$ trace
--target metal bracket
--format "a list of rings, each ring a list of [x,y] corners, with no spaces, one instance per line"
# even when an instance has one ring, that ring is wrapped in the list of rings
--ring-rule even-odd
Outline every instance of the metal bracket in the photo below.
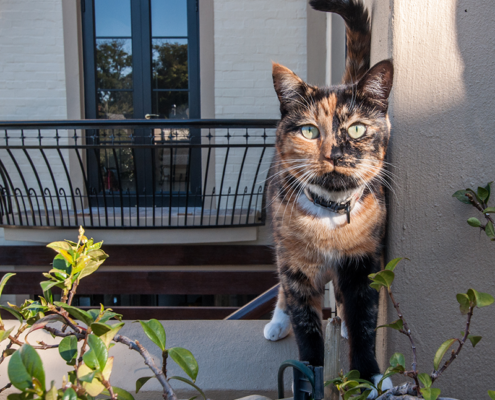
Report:
[[[316,367],[312,366],[307,362],[302,362],[294,360],[287,360],[281,364],[278,374],[278,398],[282,399],[285,397],[284,392],[284,372],[286,368],[291,367],[293,368],[293,380],[294,384],[293,389],[294,400],[323,400],[324,396],[323,371],[323,366]]]

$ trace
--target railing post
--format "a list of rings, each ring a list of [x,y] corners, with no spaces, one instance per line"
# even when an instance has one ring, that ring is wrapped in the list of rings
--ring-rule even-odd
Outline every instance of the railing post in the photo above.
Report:
[[[325,333],[324,373],[324,382],[336,378],[340,372],[340,335],[341,321],[339,317],[335,317],[328,320]],[[325,387],[324,396],[324,400],[339,400],[339,393],[333,384]]]

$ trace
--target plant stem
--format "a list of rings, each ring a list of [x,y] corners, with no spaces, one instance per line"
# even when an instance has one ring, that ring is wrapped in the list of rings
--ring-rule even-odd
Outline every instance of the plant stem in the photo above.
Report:
[[[468,339],[470,324],[474,309],[474,306],[471,306],[467,315],[466,330],[463,338],[459,341],[459,345],[456,351],[452,351],[452,355],[451,356],[438,371],[434,371],[430,376],[433,382],[440,377],[440,376],[447,368],[457,357],[466,341]]]
[[[166,349],[162,354],[162,371],[165,377],[167,377],[167,368],[166,370],[167,364],[168,352]]]
[[[107,381],[102,375],[101,377],[101,381],[102,383],[108,391],[112,400],[117,400],[117,396],[113,391],[113,389],[109,381]]]
[[[399,303],[395,301],[395,299],[389,287],[388,292],[389,296],[399,317],[403,324],[404,329],[400,331],[409,338],[411,345],[413,357],[412,367],[413,369],[412,374],[408,376],[414,379],[416,385],[416,389],[419,393],[420,384],[419,383],[417,369],[417,356],[415,343],[412,337],[411,332],[405,319],[399,307]]]
[[[473,206],[478,209],[482,214],[483,212],[484,217],[495,225],[495,222],[490,215],[491,214],[485,213],[484,214],[484,209],[475,198],[471,193],[466,193],[465,196],[468,197],[468,198]],[[484,229],[483,230],[485,229],[484,226],[480,228]]]
[[[59,337],[76,336],[77,339],[80,340],[85,338],[85,335],[79,333],[73,332],[66,333],[59,330],[58,329],[46,326],[43,329]]]
[[[77,287],[79,283],[79,280],[76,280],[76,281],[72,287],[70,291],[70,292],[67,304],[70,305],[71,305],[73,298],[76,293]]]
[[[12,386],[12,383],[9,382],[7,385],[0,389],[0,393],[1,393]]]
[[[162,386],[164,390],[163,398],[167,400],[177,400],[177,397],[165,376],[162,370],[157,367],[148,351],[137,341],[133,341],[127,337],[117,334],[113,340],[127,345],[130,349],[134,350],[141,354],[145,361],[145,363],[153,372]]]
[[[12,340],[11,340],[2,353],[2,354],[0,357],[0,364],[3,362],[6,357],[6,351],[10,349],[14,343]],[[28,325],[21,325],[18,329],[17,333],[15,334],[14,339],[17,340],[23,331],[27,329],[28,327]]]

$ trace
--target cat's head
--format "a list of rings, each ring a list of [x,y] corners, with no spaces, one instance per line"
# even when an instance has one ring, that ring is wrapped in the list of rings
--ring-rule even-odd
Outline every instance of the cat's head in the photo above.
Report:
[[[319,186],[329,191],[348,191],[364,186],[379,175],[383,167],[390,131],[390,126],[387,115],[388,102],[393,80],[393,65],[388,59],[375,65],[355,84],[319,88],[307,84],[289,69],[278,64],[273,64],[273,77],[275,89],[279,99],[282,117],[278,128],[276,145],[278,162],[304,186],[308,184]]]

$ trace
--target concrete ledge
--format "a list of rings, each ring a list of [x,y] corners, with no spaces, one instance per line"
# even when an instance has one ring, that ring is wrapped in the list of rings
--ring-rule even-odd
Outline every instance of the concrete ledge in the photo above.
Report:
[[[186,348],[193,353],[199,363],[199,372],[196,384],[203,389],[209,398],[230,400],[254,394],[264,395],[270,398],[276,398],[278,367],[284,360],[298,358],[297,349],[293,334],[280,342],[269,342],[263,336],[263,327],[269,321],[162,321],[167,335],[167,348],[178,346]],[[115,357],[114,369],[110,380],[113,386],[120,387],[132,393],[135,389],[135,383],[138,378],[152,375],[140,355],[121,344],[116,344],[110,351],[110,355]],[[55,349],[38,352],[41,356],[46,374],[46,382],[54,380],[59,388],[63,377],[71,368],[64,363]],[[139,324],[125,320],[126,324],[120,333],[130,338],[139,340],[150,352],[158,364],[161,360],[161,352],[147,337]],[[147,383],[135,399],[163,399],[158,382],[154,378]],[[42,340],[49,344],[57,342],[47,332],[37,331],[29,336],[29,342],[33,344]],[[187,385],[174,380],[172,384],[181,398],[190,398],[193,393]],[[168,375],[186,375],[170,358],[167,367]],[[1,386],[7,384],[7,360],[0,366]],[[286,391],[289,395],[291,385],[291,372],[286,370]],[[4,321],[7,329],[14,325],[18,326],[18,321]],[[1,394],[0,399],[5,399],[9,393],[16,392],[11,390]]]

